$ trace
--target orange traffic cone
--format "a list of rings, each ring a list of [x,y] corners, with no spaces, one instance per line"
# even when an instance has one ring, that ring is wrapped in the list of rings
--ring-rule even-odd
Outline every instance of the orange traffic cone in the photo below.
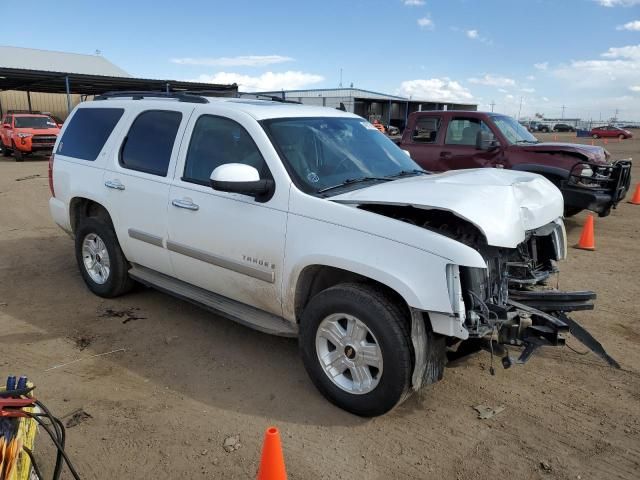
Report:
[[[278,429],[274,427],[269,427],[265,433],[261,459],[257,477],[257,480],[286,480],[287,476],[284,461],[280,437]]]
[[[640,205],[640,184],[639,182],[636,186],[636,188],[633,196],[629,203],[636,205]]]
[[[594,229],[594,217],[590,213],[585,224],[578,243],[575,248],[587,250],[595,250]]]

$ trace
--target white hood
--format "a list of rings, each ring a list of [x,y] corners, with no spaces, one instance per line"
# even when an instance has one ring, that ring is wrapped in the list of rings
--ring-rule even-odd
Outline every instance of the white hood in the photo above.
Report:
[[[549,181],[540,175],[517,171],[485,168],[468,170],[455,170],[440,174],[418,176],[379,184],[332,197],[332,201],[347,204],[367,204],[406,205],[424,209],[434,209],[450,211],[474,224],[484,233],[489,245],[511,248],[515,247],[525,239],[525,232],[546,225],[562,216],[564,203],[561,192]]]

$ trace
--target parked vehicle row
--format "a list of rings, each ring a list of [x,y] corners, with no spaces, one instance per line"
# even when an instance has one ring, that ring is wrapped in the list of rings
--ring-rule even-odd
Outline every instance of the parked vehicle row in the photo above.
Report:
[[[552,182],[534,173],[495,168],[429,173],[362,117],[333,109],[242,99],[211,99],[191,94],[139,94],[133,99],[112,93],[78,105],[63,127],[50,162],[51,214],[55,222],[74,237],[76,261],[87,287],[98,296],[113,297],[129,292],[137,281],[215,311],[262,332],[298,337],[301,357],[312,382],[331,402],[357,415],[372,416],[388,412],[415,391],[442,378],[447,350],[475,338],[494,344],[504,366],[525,362],[540,345],[562,346],[569,330],[593,348],[589,334],[565,313],[593,307],[594,292],[561,292],[543,286],[567,254],[562,195]],[[484,158],[518,144],[509,117],[482,117],[459,113],[413,115],[408,141],[417,161],[428,147],[448,146],[436,155],[446,160],[471,147]],[[500,348],[500,343],[522,349],[517,361]],[[488,136],[497,123],[507,128]]]
[[[425,170],[436,172],[474,168],[500,168],[531,172],[542,175],[560,189],[564,198],[564,216],[572,216],[585,209],[596,212],[601,216],[606,216],[625,197],[630,185],[631,160],[627,159],[612,161],[608,152],[599,146],[564,143],[550,143],[540,142],[513,118],[497,113],[449,111],[414,112],[409,116],[408,123],[399,144]]]

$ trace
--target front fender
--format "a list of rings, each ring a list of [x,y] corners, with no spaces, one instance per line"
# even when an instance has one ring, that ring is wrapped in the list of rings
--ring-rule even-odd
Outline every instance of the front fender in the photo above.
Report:
[[[295,321],[295,299],[296,287],[302,271],[307,267],[317,265],[338,268],[372,279],[396,291],[410,307],[420,310],[454,314],[447,283],[447,264],[454,264],[486,269],[486,263],[478,252],[463,244],[450,239],[445,257],[389,239],[342,226],[296,215],[290,215],[288,223],[284,271],[283,284],[283,307],[285,318]],[[401,223],[397,222],[396,228],[402,228]]]

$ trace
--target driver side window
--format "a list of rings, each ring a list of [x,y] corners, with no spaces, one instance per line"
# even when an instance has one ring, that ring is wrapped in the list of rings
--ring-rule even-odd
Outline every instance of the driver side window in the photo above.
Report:
[[[211,174],[215,168],[228,163],[238,163],[248,165],[257,169],[262,179],[268,177],[266,164],[257,146],[247,131],[239,123],[227,118],[210,115],[202,115],[196,122],[191,138],[187,154],[182,180],[188,182],[204,185],[208,185]]]
[[[450,145],[475,146],[476,144],[478,133],[482,130],[492,133],[488,126],[482,120],[475,118],[454,118],[450,120],[447,130],[445,144]]]

